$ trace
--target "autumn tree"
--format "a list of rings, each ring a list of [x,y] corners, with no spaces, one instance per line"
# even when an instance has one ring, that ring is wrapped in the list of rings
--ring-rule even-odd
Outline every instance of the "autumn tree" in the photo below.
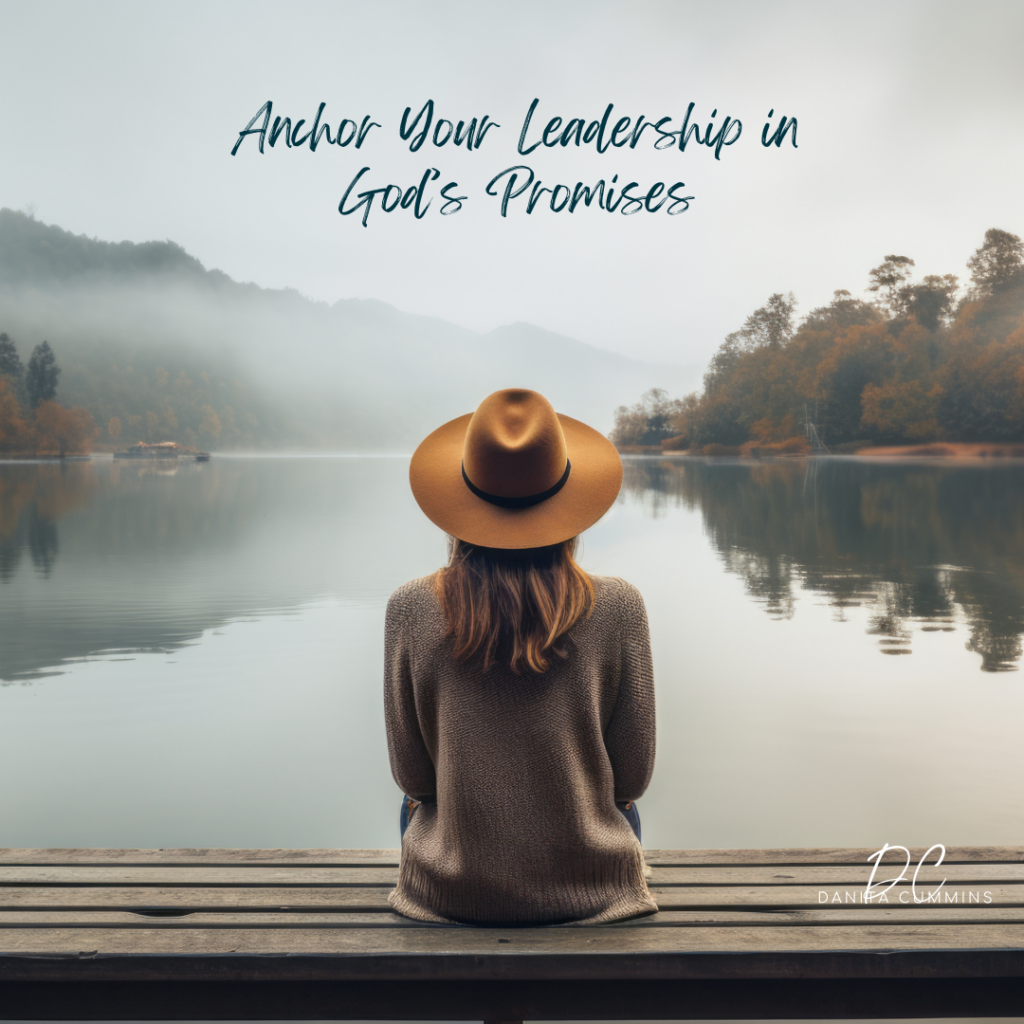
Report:
[[[897,443],[904,441],[926,441],[934,439],[938,435],[937,406],[943,390],[938,384],[927,390],[919,379],[903,382],[893,382],[881,385],[868,384],[863,391],[861,401],[862,412],[861,427],[865,434],[879,441]]]
[[[749,439],[753,422],[767,419],[780,424],[792,413],[795,401],[792,359],[787,352],[794,335],[793,321],[796,305],[794,294],[771,294],[766,303],[748,316],[742,328],[728,335],[713,357],[704,378],[704,395],[695,410],[687,418],[690,443],[702,446],[713,443],[737,446]]]
[[[733,332],[726,337],[710,360],[708,369],[703,376],[704,392],[706,396],[712,396],[722,388],[728,382],[740,360],[742,348],[742,337],[739,332]]]
[[[793,317],[797,302],[791,291],[786,297],[779,293],[772,294],[765,305],[754,311],[747,319],[738,334],[743,340],[746,348],[757,348],[762,347],[777,350],[787,343],[793,335]]]
[[[865,387],[872,384],[879,385],[894,379],[906,351],[898,335],[893,334],[886,323],[852,328],[840,335],[817,369],[817,384],[820,397],[820,428],[826,444],[861,439],[862,397]]]
[[[14,390],[7,379],[0,377],[0,451],[9,452],[25,452],[33,449],[30,425],[22,418],[19,402]]]
[[[670,398],[668,392],[660,388],[653,388],[645,392],[640,401],[631,407],[621,406],[616,411],[615,424],[610,437],[613,443],[624,445],[659,445],[661,441],[673,436],[674,431],[671,424],[674,416],[681,411],[681,402]]]
[[[674,450],[681,450],[689,447],[694,443],[697,418],[700,406],[700,395],[696,392],[691,392],[675,403],[675,408],[670,417],[668,423],[671,445]]]
[[[958,288],[958,278],[954,275],[927,275],[920,283],[911,282],[911,268],[915,266],[914,260],[907,256],[887,255],[883,263],[869,272],[870,284],[867,290],[880,295],[877,305],[889,317],[895,319],[914,317],[918,323],[932,331],[945,324],[952,314]]]
[[[51,348],[45,340],[33,349],[28,364],[25,380],[25,387],[29,405],[32,409],[36,409],[41,403],[55,400],[60,371]]]
[[[1002,341],[992,341],[982,346],[974,346],[967,331],[962,332],[960,341],[943,366],[940,378],[944,390],[939,405],[938,416],[940,427],[953,439],[965,441],[1012,441],[1024,439],[1024,405],[1021,382],[1024,377],[1024,330],[1020,329]]]
[[[1019,236],[996,228],[986,230],[984,242],[966,264],[972,273],[972,280],[981,295],[991,295],[1004,291],[1019,283],[1024,275],[1024,244]]]
[[[91,414],[80,406],[67,409],[50,400],[43,400],[36,409],[34,423],[38,451],[42,453],[77,454],[89,453],[91,444],[99,431]]]
[[[955,274],[940,275],[928,275],[918,284],[905,285],[899,292],[899,308],[907,314],[914,317],[921,326],[933,332],[947,323],[953,312],[958,289],[958,279]]]
[[[881,318],[876,307],[862,300],[853,298],[852,293],[845,289],[834,290],[832,301],[827,306],[817,307],[808,314],[801,326],[801,332],[832,333],[844,330],[850,327],[877,323]]]
[[[870,284],[868,288],[869,292],[880,294],[879,304],[893,316],[902,313],[901,292],[910,277],[910,268],[915,266],[914,260],[909,257],[900,255],[886,255],[883,263],[869,271]]]

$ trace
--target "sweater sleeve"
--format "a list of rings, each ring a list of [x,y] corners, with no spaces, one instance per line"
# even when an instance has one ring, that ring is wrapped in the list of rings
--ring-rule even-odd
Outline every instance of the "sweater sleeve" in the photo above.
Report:
[[[646,610],[639,592],[629,584],[624,584],[626,591],[623,598],[620,641],[620,679],[617,700],[605,734],[605,741],[615,780],[615,800],[622,802],[638,799],[646,790],[653,772],[655,753],[655,703],[652,658]]]
[[[420,729],[412,682],[411,655],[408,632],[415,612],[406,599],[405,588],[401,588],[390,597],[385,618],[385,676],[384,681],[385,721],[390,761],[393,777],[405,794],[419,800],[434,800],[436,795],[435,768]]]

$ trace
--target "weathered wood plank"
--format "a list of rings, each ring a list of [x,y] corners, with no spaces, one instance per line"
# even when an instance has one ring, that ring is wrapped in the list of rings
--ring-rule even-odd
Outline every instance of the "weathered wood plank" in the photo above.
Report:
[[[175,914],[154,916],[130,911],[108,910],[98,912],[75,909],[70,911],[36,911],[0,912],[0,929],[41,928],[163,929],[214,928],[311,928],[336,927],[350,929],[388,927],[437,927],[428,923],[413,921],[389,910],[383,911],[326,912],[314,911],[301,913],[278,911],[237,912],[200,910],[182,915]]]
[[[972,927],[997,924],[1024,926],[1024,909],[962,907],[950,905],[902,908],[864,909],[849,907],[832,910],[760,911],[741,910],[665,911],[632,920],[604,925],[604,928],[696,927],[835,927],[860,924],[889,927],[911,925]],[[291,928],[306,929],[331,928],[432,927],[391,912],[248,912],[199,910],[182,915],[156,916],[121,910],[92,911],[78,909],[70,911],[56,910],[0,912],[0,929],[43,928],[166,929],[211,928]],[[588,925],[565,925],[560,927],[587,931]]]
[[[262,886],[386,886],[397,883],[397,867],[293,867],[255,866],[208,867],[178,866],[8,865],[0,867],[0,885],[59,885]],[[797,865],[785,867],[739,866],[726,865],[709,867],[653,867],[649,884],[661,886],[811,885],[824,886],[865,886],[870,872],[868,865],[836,866]],[[950,885],[992,882],[1024,882],[1024,864],[980,862],[926,867],[920,872],[920,884],[936,884],[945,878]],[[878,880],[891,876],[893,869],[885,865],[878,873]]]
[[[834,866],[794,865],[777,867],[724,865],[704,867],[684,867],[652,866],[648,884],[663,886],[683,885],[722,886],[750,885],[769,886],[775,885],[784,886],[799,885],[864,887],[870,875],[870,865],[838,865]],[[1024,864],[979,862],[975,864],[927,865],[918,873],[918,884],[937,884],[945,878],[949,884],[968,884],[988,882],[1024,882]],[[899,873],[900,866],[885,863],[876,874],[876,884]],[[914,873],[912,865],[903,884],[909,885]]]
[[[285,887],[334,886],[377,886],[392,887],[397,883],[398,867],[299,867],[231,866],[227,867],[161,866],[32,865],[22,866],[0,866],[0,886],[24,885],[43,886],[77,885],[164,886],[184,885],[195,886],[281,886]]]
[[[204,866],[255,864],[265,866],[347,866],[380,862],[398,864],[400,849],[242,849],[220,848],[143,849],[69,848],[58,849],[0,848],[0,864],[114,864],[167,865],[171,864]],[[868,856],[875,851],[869,848],[787,848],[783,849],[682,850],[651,849],[644,852],[648,863],[666,866],[754,865],[769,866],[802,865],[866,864]],[[946,863],[1024,863],[1024,846],[947,847]],[[926,851],[922,846],[911,849],[915,864]]]
[[[77,865],[144,866],[150,865],[211,867],[222,866],[326,866],[335,867],[358,866],[398,866],[400,849],[252,849],[208,848],[152,849],[85,848],[0,848],[0,865]]]
[[[961,907],[951,905],[883,908],[854,907],[790,911],[722,910],[661,911],[657,914],[601,927],[674,927],[743,926],[775,928],[786,925],[793,927],[859,925],[884,927],[914,925],[966,927],[993,924],[1024,926],[1024,912],[1021,908]],[[1017,936],[1024,941],[1024,929]]]
[[[171,955],[205,956],[230,953],[380,957],[401,954],[423,956],[439,954],[473,957],[500,954],[537,954],[555,958],[572,954],[769,953],[777,956],[786,952],[929,950],[1011,950],[1024,954],[1024,926],[998,923],[969,926],[913,924],[875,925],[868,923],[857,925],[790,927],[567,927],[492,929],[466,927],[328,928],[47,928],[0,928],[0,959],[14,954],[119,955]],[[1024,974],[1024,956],[1020,957],[1020,972]]]
[[[105,910],[150,907],[182,910],[297,911],[374,912],[388,909],[389,887],[306,888],[186,887],[84,887],[0,886],[0,910],[57,909]],[[821,892],[828,901],[836,890],[794,886],[732,887],[651,887],[651,892],[662,910],[701,910],[710,908],[765,909],[830,909],[859,900],[864,888],[840,889],[840,903],[822,902]],[[1024,907],[1024,883],[1010,884],[985,884],[983,889],[946,886],[943,892],[956,893],[960,904],[991,907]],[[900,904],[898,893],[891,902],[864,904],[865,909],[883,909]],[[991,894],[991,903],[983,904],[977,893]],[[900,887],[907,903],[912,898],[908,887]],[[973,902],[967,893],[977,894]]]
[[[746,907],[772,909],[803,909],[812,906],[822,909],[844,905],[859,904],[864,890],[863,886],[839,887],[783,886],[746,887],[742,886],[660,887],[652,885],[650,889],[660,908],[667,909],[686,909]],[[948,884],[942,891],[958,894],[958,902],[970,905],[1017,907],[1024,906],[1024,884],[982,883],[974,888]],[[872,901],[863,907],[880,909],[912,902],[913,894],[910,886],[901,886],[896,890],[887,894],[886,902]],[[932,892],[934,888],[918,886],[918,895]],[[831,901],[837,891],[840,898],[838,903]],[[984,902],[986,894],[992,896],[989,903]]]
[[[766,866],[855,864],[866,865],[868,856],[877,852],[877,848],[790,848],[784,849],[687,850],[645,849],[645,858],[650,865],[671,866],[755,865]],[[993,846],[961,847],[953,846],[946,849],[945,864],[986,862],[993,863],[1024,863],[1024,846]],[[912,863],[916,865],[928,849],[924,847],[911,847]]]
[[[391,887],[300,888],[190,887],[72,887],[0,886],[0,910],[18,910],[30,907],[103,910],[153,907],[202,909],[233,908],[242,910],[259,909],[274,911],[284,908],[299,910],[319,909],[374,912],[389,909],[388,898]]]

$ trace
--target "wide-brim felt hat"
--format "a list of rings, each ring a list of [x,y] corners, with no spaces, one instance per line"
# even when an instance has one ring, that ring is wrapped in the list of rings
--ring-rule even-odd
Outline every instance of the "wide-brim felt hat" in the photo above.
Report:
[[[599,432],[574,418],[556,413],[548,401],[535,391],[509,388],[489,395],[475,411],[443,424],[422,441],[412,457],[409,480],[415,499],[428,518],[447,533],[470,544],[496,548],[515,549],[549,546],[576,536],[600,519],[616,499],[622,482],[622,464],[615,446]]]

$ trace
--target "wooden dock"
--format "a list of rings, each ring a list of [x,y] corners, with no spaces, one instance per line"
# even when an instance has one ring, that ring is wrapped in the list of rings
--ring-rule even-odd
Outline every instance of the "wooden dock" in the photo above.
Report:
[[[424,925],[391,913],[386,898],[397,877],[397,850],[0,850],[0,1019],[420,1019],[469,1020],[1024,1016],[1024,848],[949,848],[942,868],[923,867],[915,893],[926,896],[945,877],[941,901],[914,903],[909,877],[889,891],[887,902],[860,903],[869,872],[866,850],[649,851],[650,885],[661,910],[657,915],[612,925],[501,929]]]

